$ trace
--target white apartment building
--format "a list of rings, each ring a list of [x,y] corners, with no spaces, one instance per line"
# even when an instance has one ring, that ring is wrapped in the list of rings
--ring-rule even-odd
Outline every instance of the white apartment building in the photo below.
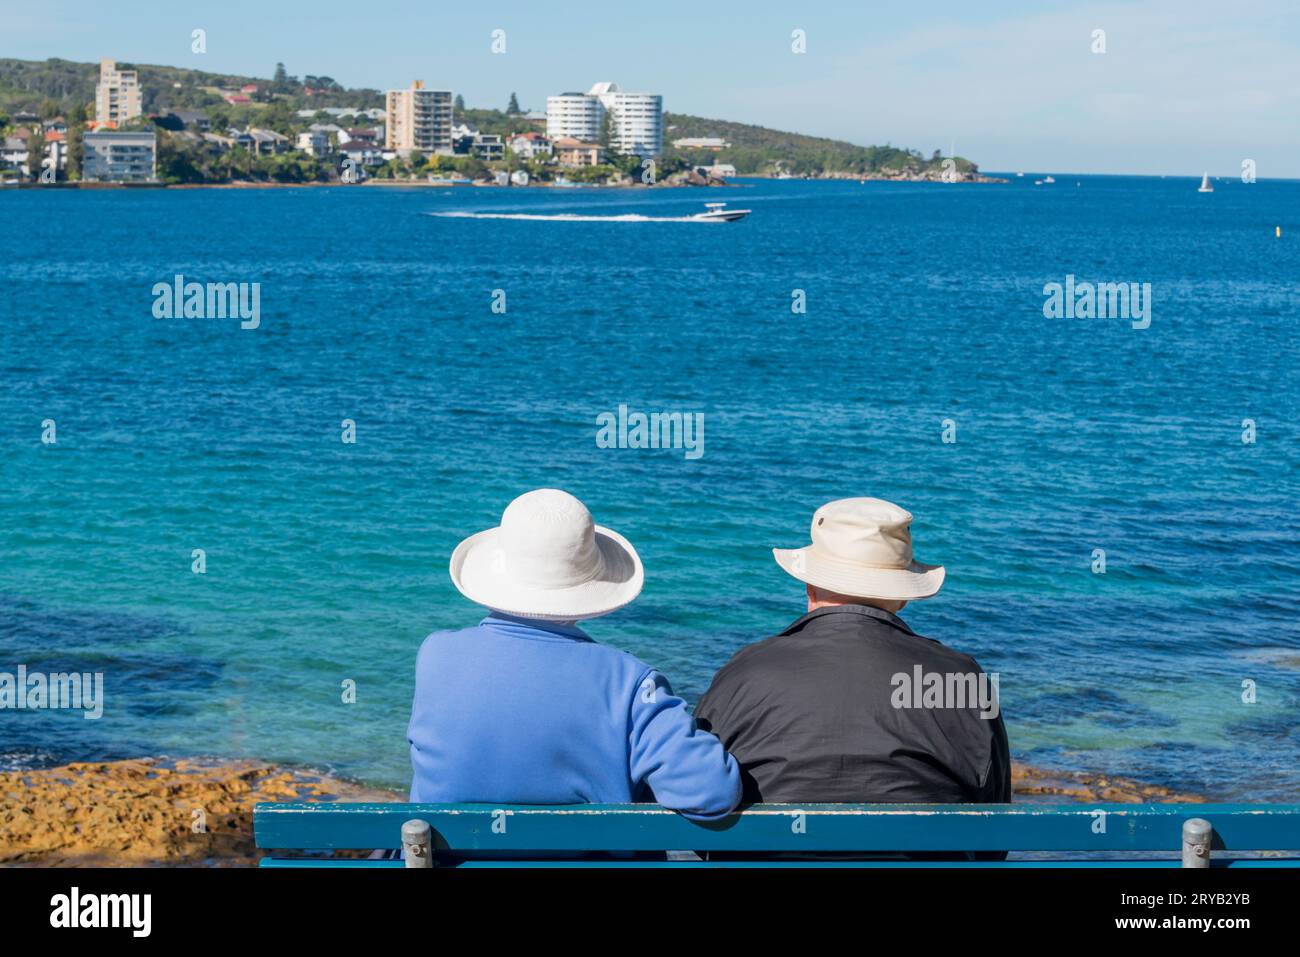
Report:
[[[423,81],[416,80],[408,90],[388,90],[386,102],[385,148],[402,152],[417,151],[429,153],[450,153],[452,146],[453,93],[449,90],[425,90]]]
[[[594,85],[589,94],[597,97],[612,119],[611,146],[621,153],[646,158],[659,155],[663,149],[662,95],[621,91],[615,83],[603,82]]]
[[[547,134],[551,139],[570,138],[592,143],[599,138],[607,115],[611,122],[610,146],[620,153],[645,157],[658,155],[663,149],[662,95],[622,91],[613,82],[601,82],[594,85],[586,94],[568,93],[547,97]]]
[[[602,104],[598,98],[583,93],[565,93],[547,97],[547,136],[553,141],[558,138],[569,138],[586,142],[595,141],[600,134],[605,112]]]
[[[85,133],[83,137],[84,157],[82,175],[84,180],[127,182],[150,181],[155,179],[156,136],[154,132],[112,132],[96,131]]]
[[[136,71],[118,71],[114,60],[104,58],[100,63],[100,76],[96,88],[96,125],[103,127],[113,128],[142,115],[141,91]]]

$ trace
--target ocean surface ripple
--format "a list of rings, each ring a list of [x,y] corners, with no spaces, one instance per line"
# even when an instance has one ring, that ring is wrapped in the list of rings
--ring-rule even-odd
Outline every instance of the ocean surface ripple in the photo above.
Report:
[[[506,502],[529,487],[563,486],[638,546],[648,571],[642,599],[589,631],[657,665],[692,703],[731,653],[799,616],[803,591],[771,561],[770,547],[804,544],[812,511],[830,498],[874,494],[912,510],[918,558],[948,566],[943,594],[904,612],[914,629],[973,654],[996,673],[1015,756],[1053,768],[1105,771],[1226,800],[1295,800],[1300,789],[1299,417],[1296,348],[1300,301],[1300,182],[1224,183],[1208,197],[1189,179],[1060,176],[1054,187],[755,181],[738,190],[377,189],[5,191],[0,209],[15,231],[0,271],[0,669],[103,671],[106,713],[0,711],[0,766],[158,753],[226,755],[305,763],[385,786],[403,786],[414,654],[426,633],[479,620],[447,579],[448,554],[462,537],[496,522]],[[155,319],[151,288],[180,274],[200,282],[260,282],[260,328],[243,331],[237,319]],[[1116,319],[1045,319],[1043,285],[1078,281],[1151,283],[1151,328]],[[619,408],[704,414],[705,450],[597,448],[597,417]],[[747,220],[700,230],[624,228],[629,220],[684,219],[718,197],[754,210]],[[206,574],[191,573],[192,549],[206,550]],[[57,445],[40,442],[45,419],[57,422]],[[356,421],[356,444],[340,441],[343,419]],[[1093,573],[1094,549],[1105,550],[1106,574]],[[1243,419],[1256,422],[1256,442],[1243,443]]]

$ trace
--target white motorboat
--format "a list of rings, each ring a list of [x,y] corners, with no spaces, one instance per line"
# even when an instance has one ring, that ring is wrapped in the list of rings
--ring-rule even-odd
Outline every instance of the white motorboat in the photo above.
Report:
[[[729,222],[742,219],[752,211],[747,209],[726,209],[726,202],[705,202],[706,212],[694,214],[691,218],[695,220],[704,221]]]

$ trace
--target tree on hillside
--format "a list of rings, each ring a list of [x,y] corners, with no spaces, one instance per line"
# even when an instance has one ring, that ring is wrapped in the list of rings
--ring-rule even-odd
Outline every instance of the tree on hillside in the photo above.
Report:
[[[616,142],[615,131],[615,122],[612,112],[606,111],[603,116],[597,142],[604,150],[608,156],[613,157],[619,155]]]
[[[83,165],[84,149],[84,121],[74,122],[69,120],[67,138],[66,179],[71,180],[80,180]]]
[[[281,100],[275,102],[259,113],[257,126],[275,130],[279,132],[288,132],[293,130],[296,118],[292,108],[286,101]]]
[[[31,180],[35,181],[41,178],[46,160],[45,153],[45,137],[38,124],[33,130],[31,136],[27,139],[28,157],[27,163]]]
[[[339,83],[331,77],[327,76],[320,76],[306,75],[303,80],[304,86],[320,91],[331,91],[343,89]]]
[[[509,115],[519,115],[522,111],[519,105],[516,94],[513,91],[510,96],[506,112]]]

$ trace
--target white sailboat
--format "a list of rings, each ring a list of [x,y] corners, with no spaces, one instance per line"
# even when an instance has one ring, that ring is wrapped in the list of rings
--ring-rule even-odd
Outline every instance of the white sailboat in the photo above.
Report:
[[[1214,191],[1213,187],[1209,180],[1208,173],[1204,173],[1202,181],[1198,191],[1200,193],[1210,193]]]

